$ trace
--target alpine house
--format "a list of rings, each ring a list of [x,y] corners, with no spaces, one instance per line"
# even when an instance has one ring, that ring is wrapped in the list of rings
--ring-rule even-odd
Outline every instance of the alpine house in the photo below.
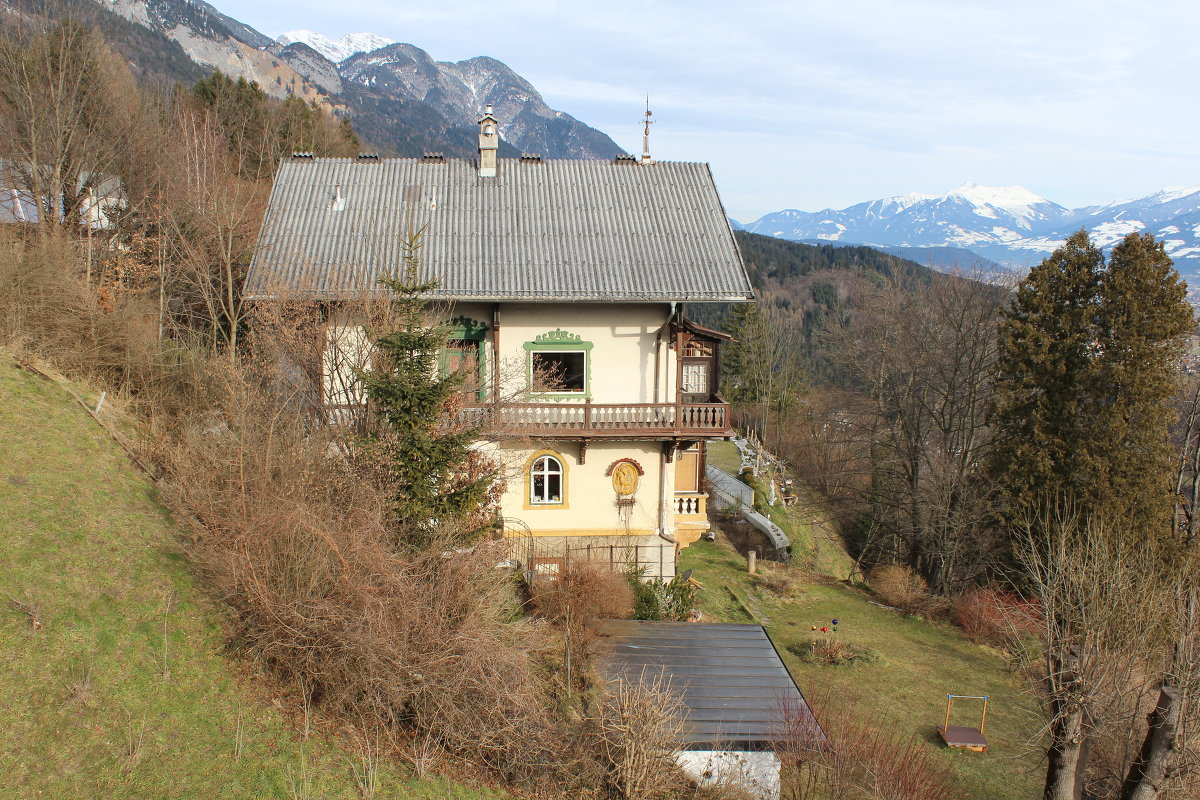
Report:
[[[720,345],[727,336],[695,325],[682,314],[683,303],[748,302],[754,294],[707,164],[657,161],[623,156],[610,160],[498,159],[499,126],[489,107],[479,123],[479,158],[316,158],[300,155],[281,163],[247,281],[247,296],[258,302],[287,295],[328,304],[383,291],[377,279],[396,270],[406,236],[420,230],[420,279],[438,284],[428,297],[447,304],[451,336],[441,363],[470,372],[467,412],[486,422],[487,442],[506,467],[507,486],[501,502],[502,528],[527,547],[515,555],[530,569],[553,572],[564,560],[587,550],[588,557],[642,565],[649,576],[673,576],[678,548],[696,540],[707,527],[703,442],[732,435],[728,406],[717,394]],[[364,402],[350,375],[327,356],[321,390],[330,420]],[[356,327],[329,325],[326,346],[362,339]]]

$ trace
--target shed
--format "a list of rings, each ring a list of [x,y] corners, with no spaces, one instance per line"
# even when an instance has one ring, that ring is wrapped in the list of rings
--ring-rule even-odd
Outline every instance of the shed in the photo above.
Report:
[[[687,716],[678,762],[685,772],[701,783],[736,779],[761,798],[776,800],[780,793],[780,761],[775,751],[786,713],[806,716],[811,730],[820,731],[808,705],[763,627],[749,624],[717,624],[606,620],[597,627],[604,649],[601,659],[601,672],[606,681],[667,679],[672,689],[680,694]]]

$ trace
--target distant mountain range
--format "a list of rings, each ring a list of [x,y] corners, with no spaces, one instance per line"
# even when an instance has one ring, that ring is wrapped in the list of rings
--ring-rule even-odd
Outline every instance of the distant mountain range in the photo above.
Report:
[[[1020,187],[988,187],[969,183],[942,195],[911,194],[856,204],[845,209],[810,212],[786,210],[769,214],[740,227],[748,231],[796,241],[841,242],[876,246],[917,261],[940,267],[972,267],[981,257],[1010,268],[1023,269],[1041,261],[1075,231],[1085,227],[1097,243],[1108,249],[1131,231],[1148,232],[1164,242],[1181,273],[1195,282],[1200,275],[1200,187],[1164,189],[1141,199],[1070,209]]]
[[[500,61],[483,56],[459,62],[436,62],[423,49],[369,33],[351,34],[335,40],[311,31],[294,30],[276,40],[198,0],[61,0],[56,8],[39,0],[0,0],[12,8],[40,6],[43,14],[70,13],[85,6],[116,15],[161,37],[159,43],[117,44],[129,59],[172,79],[190,83],[196,78],[194,70],[182,69],[169,53],[179,50],[198,66],[255,81],[269,94],[280,98],[292,94],[317,102],[350,118],[363,140],[398,155],[418,155],[426,151],[440,151],[449,156],[471,157],[477,148],[475,125],[485,105],[492,104],[501,124],[502,156],[534,151],[548,158],[610,158],[623,151],[607,135],[560,111],[549,108],[531,84]]]

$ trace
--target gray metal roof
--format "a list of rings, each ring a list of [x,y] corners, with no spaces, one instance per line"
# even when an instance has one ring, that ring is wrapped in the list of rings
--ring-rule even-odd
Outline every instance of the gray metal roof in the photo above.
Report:
[[[464,300],[724,301],[749,299],[754,295],[707,164],[662,162],[651,165],[595,160],[501,160],[497,178],[480,178],[473,160],[294,158],[283,161],[278,172],[247,281],[249,297],[266,297],[282,293],[328,299],[378,290],[377,276],[398,269],[404,233],[424,228],[420,258],[423,279],[439,281],[436,297]]]
[[[780,734],[785,709],[811,717],[810,709],[761,625],[653,622],[626,620],[603,620],[597,628],[606,649],[601,659],[601,670],[606,680],[655,680],[661,675],[680,694],[688,713],[683,749],[698,750],[758,749],[768,747]]]

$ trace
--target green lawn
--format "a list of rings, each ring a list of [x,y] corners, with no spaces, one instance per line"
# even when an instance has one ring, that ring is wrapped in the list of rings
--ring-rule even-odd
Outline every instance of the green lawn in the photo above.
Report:
[[[971,643],[949,625],[927,623],[871,604],[866,593],[795,567],[785,569],[797,581],[790,597],[783,598],[756,586],[745,570],[744,561],[720,536],[715,543],[698,542],[681,552],[681,569],[691,568],[704,587],[700,594],[701,609],[707,619],[730,622],[757,622],[764,624],[801,689],[825,707],[828,714],[842,707],[860,714],[881,715],[888,723],[912,731],[929,742],[930,750],[951,763],[968,796],[982,800],[1023,800],[1039,796],[1044,772],[1039,753],[1029,751],[1028,740],[1040,725],[1034,701],[1015,675],[1006,670],[1002,656],[995,651]],[[942,723],[947,693],[991,696],[987,728],[991,749],[986,755],[942,748],[934,727]],[[804,663],[786,648],[809,641],[812,626],[828,626],[834,618],[839,620],[838,636],[877,655],[875,663],[830,667]],[[958,724],[978,724],[969,718],[975,709],[964,705]]]
[[[708,463],[736,477],[740,471],[740,457],[739,452],[732,441],[712,441],[707,444],[706,458]]]
[[[9,356],[0,350],[0,756],[0,797],[95,798],[350,798],[360,796],[354,775],[358,754],[315,732],[305,739],[283,717],[249,667],[224,654],[219,611],[208,604],[193,585],[176,541],[178,532],[150,486],[97,424],[56,384],[16,368]],[[477,800],[501,795],[439,780],[417,781],[394,766],[381,766],[378,797]]]
[[[837,532],[818,497],[802,489],[799,493],[799,501],[795,506],[786,507],[779,505],[769,508],[769,518],[787,534],[792,544],[793,556],[797,563],[819,573],[843,580],[849,577],[853,562],[847,555]],[[740,471],[740,455],[734,444],[725,440],[708,443],[707,457],[709,463],[736,477]]]

